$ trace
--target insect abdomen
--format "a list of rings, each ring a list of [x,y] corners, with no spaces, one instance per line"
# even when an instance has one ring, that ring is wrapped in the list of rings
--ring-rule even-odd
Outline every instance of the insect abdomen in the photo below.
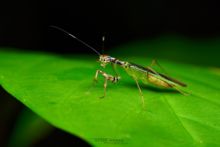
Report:
[[[154,76],[150,74],[147,75],[148,81],[149,82],[157,86],[168,88],[174,87],[172,85],[167,83],[167,82],[157,78],[157,77]]]

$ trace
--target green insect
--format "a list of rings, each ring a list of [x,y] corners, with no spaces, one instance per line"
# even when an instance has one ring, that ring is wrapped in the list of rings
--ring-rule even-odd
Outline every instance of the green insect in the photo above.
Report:
[[[97,54],[99,55],[99,59],[100,65],[105,69],[106,65],[111,64],[112,67],[115,74],[114,76],[105,72],[101,70],[97,70],[93,80],[97,83],[99,74],[101,74],[104,78],[104,94],[102,98],[106,96],[106,90],[108,81],[110,81],[113,83],[117,83],[120,79],[120,77],[115,68],[118,66],[122,67],[127,73],[127,74],[131,76],[135,82],[139,90],[143,107],[145,106],[144,97],[141,88],[139,84],[139,80],[145,84],[149,84],[149,83],[159,87],[168,88],[172,88],[178,91],[183,94],[185,94],[178,88],[180,87],[184,87],[188,86],[186,84],[159,72],[155,71],[153,68],[149,67],[144,67],[140,65],[133,63],[125,61],[120,60],[116,58],[106,55],[100,54],[97,50],[92,47],[68,32],[63,29],[56,26],[51,26],[51,27],[59,30],[67,34],[73,38],[77,40],[91,49]],[[153,62],[156,63],[158,62]]]

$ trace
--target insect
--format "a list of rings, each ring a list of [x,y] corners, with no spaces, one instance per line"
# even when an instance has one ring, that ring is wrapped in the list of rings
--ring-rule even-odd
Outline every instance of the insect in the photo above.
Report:
[[[73,38],[77,40],[92,50],[97,54],[99,55],[99,59],[100,65],[105,69],[106,65],[111,64],[112,67],[115,74],[116,75],[112,75],[107,73],[102,70],[96,70],[95,76],[94,77],[94,81],[97,82],[98,80],[98,76],[101,75],[104,77],[104,94],[102,97],[106,97],[106,92],[108,81],[113,82],[111,83],[116,83],[120,80],[120,76],[119,75],[116,71],[116,66],[119,66],[123,68],[127,73],[129,75],[132,77],[136,84],[140,94],[143,107],[145,106],[144,97],[141,88],[139,84],[139,80],[145,84],[149,84],[149,83],[159,87],[167,88],[171,88],[175,89],[181,93],[184,94],[179,88],[180,87],[184,87],[188,86],[186,84],[168,76],[164,74],[158,72],[149,66],[148,67],[144,67],[140,65],[133,63],[125,61],[120,60],[111,56],[99,53],[98,51],[89,45],[63,29],[56,26],[51,26],[51,27],[59,30],[65,33]],[[104,41],[104,36],[103,39]]]

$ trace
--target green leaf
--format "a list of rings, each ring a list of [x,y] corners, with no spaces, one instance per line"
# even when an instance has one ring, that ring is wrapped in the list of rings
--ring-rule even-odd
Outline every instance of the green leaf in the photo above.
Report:
[[[159,146],[182,147],[219,146],[220,128],[220,84],[220,76],[207,68],[200,68],[190,65],[173,63],[166,61],[160,61],[164,68],[174,77],[186,83],[188,87],[182,90],[189,92],[190,96],[185,96],[175,91],[159,89],[141,84],[146,104],[146,111],[142,108],[140,95],[134,81],[125,73],[122,69],[118,68],[122,78],[118,84],[108,83],[107,96],[102,99],[98,98],[103,95],[103,78],[99,76],[99,81],[96,86],[92,86],[92,82],[96,69],[101,69],[94,56],[76,55],[71,57],[56,56],[43,53],[23,53],[2,51],[0,54],[0,83],[6,90],[32,110],[49,122],[55,126],[80,137],[86,140],[93,145],[98,146],[140,146],[161,147]],[[143,65],[149,65],[150,60],[143,57],[135,57],[129,56],[121,60],[131,61]],[[102,69],[110,72],[111,69]]]

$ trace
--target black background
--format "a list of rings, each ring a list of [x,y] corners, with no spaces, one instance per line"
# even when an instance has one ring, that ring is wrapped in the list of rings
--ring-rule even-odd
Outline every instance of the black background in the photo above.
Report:
[[[75,53],[78,52],[87,52],[88,49],[55,30],[48,28],[51,25],[56,25],[65,29],[96,48],[101,47],[101,39],[102,35],[106,34],[106,48],[110,48],[130,41],[146,38],[152,38],[157,37],[163,34],[175,34],[193,38],[212,38],[220,35],[220,23],[219,18],[220,10],[217,1],[201,1],[197,0],[187,1],[141,0],[131,1],[117,1],[113,0],[109,1],[101,1],[95,0],[91,1],[87,0],[58,1],[54,0],[36,1],[21,0],[17,1],[7,0],[0,5],[1,20],[0,27],[0,46],[9,46],[32,50],[43,50],[62,53],[69,52]]]

